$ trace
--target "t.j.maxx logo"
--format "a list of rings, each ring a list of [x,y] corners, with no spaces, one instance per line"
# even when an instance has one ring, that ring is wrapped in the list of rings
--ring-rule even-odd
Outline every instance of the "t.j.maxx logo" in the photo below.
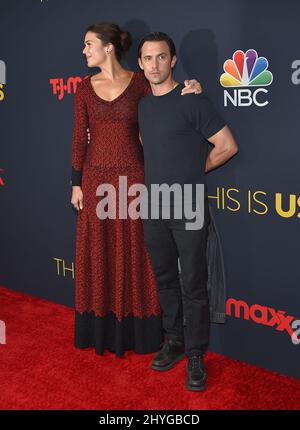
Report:
[[[258,304],[254,304],[250,306],[243,300],[237,300],[233,298],[229,298],[226,303],[226,314],[229,316],[233,316],[237,318],[242,318],[246,320],[250,320],[250,319],[256,323],[272,327],[281,332],[285,331],[289,334],[291,338],[295,338],[295,333],[290,323],[297,318],[292,316],[286,315],[286,311],[279,310],[278,311],[270,307],[264,306]]]
[[[77,77],[70,77],[64,80],[63,78],[51,78],[49,81],[52,86],[52,93],[57,96],[59,101],[61,101],[64,97],[66,93],[69,94],[74,94],[76,93],[77,85],[82,81],[81,77],[75,76]]]

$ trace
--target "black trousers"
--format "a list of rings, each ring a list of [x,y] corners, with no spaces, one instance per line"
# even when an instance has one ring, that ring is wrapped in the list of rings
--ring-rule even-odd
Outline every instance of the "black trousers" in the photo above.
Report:
[[[209,214],[206,208],[204,226],[199,230],[185,230],[186,220],[182,219],[162,220],[144,219],[144,226],[145,238],[153,271],[156,276],[159,299],[163,315],[163,326],[167,340],[171,339],[185,341],[186,356],[201,355],[205,353],[209,343],[210,321],[209,303],[207,287],[207,279],[208,273],[206,255]],[[182,287],[180,281],[178,267],[178,257],[180,263]]]

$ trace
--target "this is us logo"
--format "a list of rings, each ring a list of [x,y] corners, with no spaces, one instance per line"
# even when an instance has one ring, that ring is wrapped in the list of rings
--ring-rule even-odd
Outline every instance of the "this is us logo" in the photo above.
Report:
[[[273,80],[273,75],[268,69],[269,65],[268,60],[264,57],[259,57],[255,49],[250,49],[245,52],[239,50],[235,51],[231,59],[227,59],[224,63],[223,68],[225,73],[222,74],[220,78],[220,84],[225,88],[224,93],[224,106],[227,107],[229,103],[235,106],[250,106],[254,103],[256,106],[263,107],[269,103],[265,96],[269,92],[265,87],[270,85]]]

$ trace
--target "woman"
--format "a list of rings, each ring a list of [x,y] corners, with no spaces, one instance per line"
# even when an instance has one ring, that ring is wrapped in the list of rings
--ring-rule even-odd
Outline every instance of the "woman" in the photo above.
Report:
[[[99,184],[108,183],[119,189],[119,176],[126,176],[128,188],[133,183],[143,183],[143,155],[139,137],[137,118],[137,107],[140,99],[150,92],[150,87],[143,74],[124,69],[120,63],[121,55],[132,45],[129,33],[110,23],[99,23],[89,27],[86,32],[84,53],[89,67],[100,67],[102,72],[84,79],[78,86],[75,97],[74,126],[72,152],[72,197],[71,202],[78,211],[76,244],[75,309],[75,346],[79,348],[94,346],[97,354],[103,354],[105,349],[115,352],[120,358],[128,348],[138,353],[150,353],[158,350],[163,339],[160,311],[155,283],[144,242],[142,221],[130,219],[109,219],[101,220],[97,217],[96,208],[100,198],[95,194]],[[195,89],[187,92],[198,92],[202,90],[199,85]],[[89,128],[90,142],[86,137]],[[118,215],[118,199],[116,212]]]

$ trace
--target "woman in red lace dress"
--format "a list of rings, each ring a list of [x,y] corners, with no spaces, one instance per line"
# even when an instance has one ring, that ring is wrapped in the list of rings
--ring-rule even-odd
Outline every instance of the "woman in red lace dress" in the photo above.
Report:
[[[117,218],[100,220],[97,216],[96,209],[100,199],[96,194],[97,187],[105,182],[113,185],[118,193],[119,183],[119,176],[126,176],[128,189],[133,183],[143,183],[143,155],[139,137],[137,118],[137,107],[140,99],[150,91],[150,86],[143,74],[129,71],[123,68],[120,63],[121,54],[130,47],[131,42],[129,33],[110,23],[99,23],[89,27],[86,32],[84,53],[87,59],[88,67],[101,67],[101,73],[83,79],[77,87],[74,109],[74,126],[72,152],[72,203],[78,211],[76,243],[75,306],[75,347],[82,348],[94,346],[97,354],[103,354],[106,349],[114,352],[121,357],[125,350],[131,349],[138,353],[150,353],[158,350],[163,340],[160,309],[154,276],[152,272],[144,241],[142,219],[118,219],[118,198],[116,210]],[[90,133],[90,142],[87,137],[87,128]]]

